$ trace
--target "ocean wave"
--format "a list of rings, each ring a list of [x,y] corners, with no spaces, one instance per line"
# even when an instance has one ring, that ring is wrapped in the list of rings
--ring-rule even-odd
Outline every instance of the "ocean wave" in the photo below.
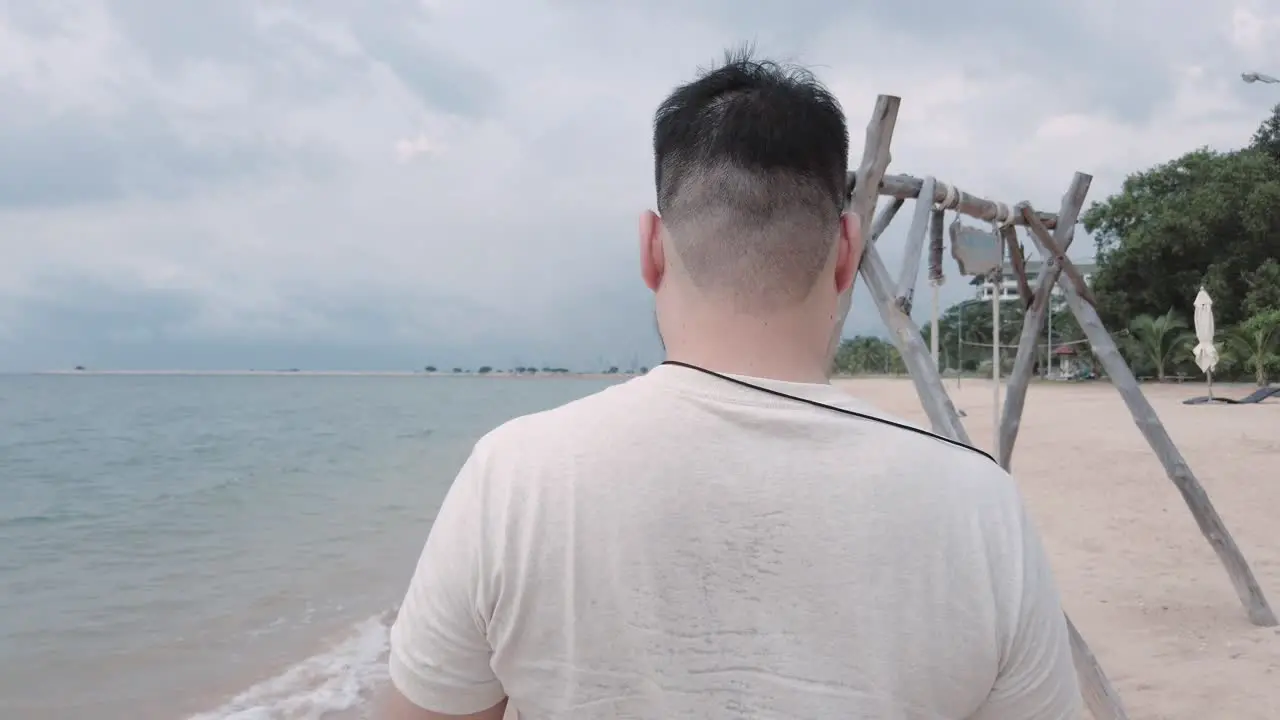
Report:
[[[60,519],[59,516],[51,514],[26,514],[7,517],[0,517],[0,526],[21,526],[55,522]]]
[[[386,660],[388,651],[389,628],[397,612],[393,609],[357,623],[345,638],[325,651],[300,662],[281,673],[251,687],[217,708],[192,716],[187,720],[318,720],[362,706],[371,701],[374,690],[387,680]]]

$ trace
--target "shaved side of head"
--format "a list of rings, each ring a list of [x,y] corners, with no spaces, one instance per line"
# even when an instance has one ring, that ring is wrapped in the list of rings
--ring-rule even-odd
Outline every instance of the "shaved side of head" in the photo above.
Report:
[[[748,51],[728,56],[724,65],[675,90],[657,111],[654,128],[655,174],[659,208],[678,259],[693,285],[703,292],[724,297],[744,312],[769,312],[806,299],[833,251],[844,205],[849,138],[843,112],[834,97],[805,70],[751,59]]]

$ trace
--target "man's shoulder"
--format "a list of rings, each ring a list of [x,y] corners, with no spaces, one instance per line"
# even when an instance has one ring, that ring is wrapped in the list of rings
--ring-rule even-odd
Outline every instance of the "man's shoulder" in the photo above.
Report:
[[[859,452],[865,459],[878,458],[899,477],[910,478],[922,483],[944,485],[962,495],[970,495],[975,492],[1007,499],[1016,498],[1017,490],[1012,477],[987,453],[969,445],[951,441],[913,422],[881,411],[870,405],[855,404],[845,407],[859,413],[866,424],[854,431],[860,435]]]
[[[550,443],[559,443],[626,423],[629,415],[640,410],[651,393],[644,392],[643,376],[623,382],[549,409],[512,418],[485,434],[477,444],[477,450],[488,452],[545,447]]]

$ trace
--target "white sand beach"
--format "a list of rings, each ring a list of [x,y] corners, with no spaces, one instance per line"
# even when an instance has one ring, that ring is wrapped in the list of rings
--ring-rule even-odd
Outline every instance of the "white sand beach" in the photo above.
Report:
[[[1280,717],[1280,629],[1251,626],[1223,568],[1113,388],[1107,383],[1035,385],[1031,387],[1013,459],[1013,471],[1047,544],[1068,612],[1097,656],[1133,719],[1197,719],[1268,720]],[[1241,548],[1274,608],[1280,606],[1280,400],[1249,406],[1186,406],[1181,400],[1205,393],[1203,384],[1144,385],[1144,390]],[[840,379],[841,386],[878,407],[928,427],[910,379]],[[950,379],[944,382],[956,405],[967,413],[965,424],[975,444],[989,450],[992,443],[992,389],[989,381]],[[1236,398],[1249,394],[1252,386],[1215,386],[1216,393]]]

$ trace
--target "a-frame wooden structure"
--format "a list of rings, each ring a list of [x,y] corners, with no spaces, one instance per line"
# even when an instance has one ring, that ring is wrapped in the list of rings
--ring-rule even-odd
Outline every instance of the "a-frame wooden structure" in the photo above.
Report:
[[[1035,212],[1027,202],[1013,206],[973,196],[945,183],[885,173],[891,160],[890,145],[901,100],[897,97],[880,95],[868,125],[861,163],[849,176],[851,209],[858,213],[866,247],[859,271],[903,358],[935,433],[969,444],[970,440],[919,330],[910,318],[911,288],[895,284],[874,243],[908,198],[924,204],[914,216],[948,210],[998,225],[1001,237],[1009,246],[1027,310],[999,424],[997,454],[1002,467],[1009,468],[1035,360],[1037,339],[1044,324],[1053,285],[1058,283],[1096,356],[1125,402],[1133,418],[1187,504],[1200,529],[1221,560],[1251,622],[1260,626],[1277,626],[1277,619],[1248,565],[1203,488],[1170,437],[1098,315],[1089,289],[1065,253],[1073,239],[1075,226],[1092,178],[1076,172],[1055,216]],[[1119,720],[1128,718],[1118,697],[1086,643],[1068,617],[1067,622],[1075,663],[1087,706],[1097,720]],[[1038,278],[1026,278],[1015,236],[1017,225],[1025,227],[1045,264]],[[926,222],[913,222],[901,278],[916,277]],[[872,221],[880,195],[891,199]],[[848,313],[850,298],[842,298],[841,319]]]

